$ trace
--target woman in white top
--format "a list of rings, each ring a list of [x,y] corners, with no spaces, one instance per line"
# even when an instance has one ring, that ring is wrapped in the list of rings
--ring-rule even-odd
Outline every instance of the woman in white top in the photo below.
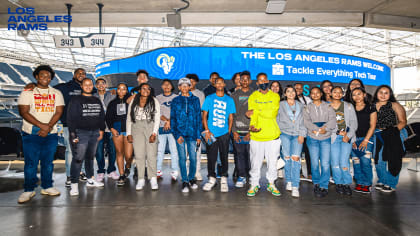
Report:
[[[148,83],[144,83],[139,86],[139,92],[129,104],[126,124],[127,136],[128,141],[133,144],[137,167],[138,167],[138,173],[139,179],[135,190],[142,190],[144,186],[145,164],[147,159],[147,170],[151,185],[152,190],[158,190],[158,185],[156,176],[157,170],[157,138],[160,120],[160,106],[158,101],[154,96],[153,91]]]

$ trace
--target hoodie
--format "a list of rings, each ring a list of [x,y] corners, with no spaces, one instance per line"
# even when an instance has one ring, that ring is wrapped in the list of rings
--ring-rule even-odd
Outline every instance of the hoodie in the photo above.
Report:
[[[336,114],[333,108],[326,102],[322,101],[322,102],[318,107],[313,103],[308,104],[304,109],[303,116],[304,114],[304,124],[307,129],[308,136],[314,139],[319,140],[324,140],[331,137],[332,133],[335,133],[337,124],[336,119]],[[325,127],[327,132],[324,134],[318,134],[318,136],[312,132],[317,131],[321,128],[314,123],[321,122],[325,123],[320,127]]]
[[[195,96],[190,92],[188,97],[180,95],[174,98],[172,101],[170,113],[171,131],[173,135],[176,140],[182,136],[185,140],[190,141],[200,139],[200,136],[202,128],[201,124],[202,124],[200,104],[199,98]]]

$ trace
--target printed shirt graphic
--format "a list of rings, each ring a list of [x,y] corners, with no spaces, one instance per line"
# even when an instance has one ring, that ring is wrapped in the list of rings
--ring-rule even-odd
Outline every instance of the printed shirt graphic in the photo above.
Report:
[[[29,113],[35,117],[39,121],[43,123],[48,123],[56,111],[56,106],[64,106],[64,99],[60,91],[51,87],[47,89],[40,89],[36,87],[31,91],[23,91],[19,97],[18,101],[18,105],[29,105],[30,107]],[[25,120],[23,120],[22,132],[23,131],[31,135],[32,131],[33,125]],[[50,133],[57,133],[57,125],[55,125]]]
[[[219,97],[215,93],[208,96],[205,100],[203,105],[202,110],[208,112],[208,127],[211,133],[213,133],[215,137],[219,137],[228,133],[229,129],[229,125],[228,121],[229,119],[229,115],[236,113],[235,103],[233,99],[225,94],[223,97]]]
[[[172,94],[168,96],[163,95],[165,94],[161,94],[157,96],[156,97],[160,104],[160,107],[161,115],[165,116],[166,118],[170,119],[170,113],[172,100],[177,96],[176,94]],[[165,121],[160,120],[160,127],[164,127]]]
[[[336,116],[337,126],[338,130],[345,130],[346,128],[346,126],[344,114],[344,103],[342,102],[338,109],[334,109],[336,114]]]

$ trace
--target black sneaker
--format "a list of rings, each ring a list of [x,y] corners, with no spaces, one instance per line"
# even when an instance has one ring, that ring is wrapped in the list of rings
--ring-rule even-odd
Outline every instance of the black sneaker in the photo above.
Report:
[[[383,192],[388,193],[396,191],[395,190],[395,189],[389,186],[384,185],[384,187],[380,190]]]
[[[134,167],[134,169],[133,178],[136,179],[138,178],[138,171],[137,167]]]
[[[198,184],[197,186],[196,181],[195,179],[191,180],[190,180],[189,184],[192,190],[193,189],[194,190],[198,188]]]
[[[344,193],[345,195],[350,196],[352,195],[352,190],[350,186],[351,185],[344,185],[343,187]]]
[[[345,192],[345,186],[344,186],[341,184],[337,184],[336,187],[336,192],[340,194],[344,194]]]
[[[188,193],[189,191],[189,183],[187,182],[183,182],[182,185],[182,192],[184,193]]]
[[[67,177],[65,184],[65,187],[70,188],[71,186],[71,181],[70,177]]]
[[[380,183],[378,183],[375,185],[375,189],[378,190],[382,190],[382,189],[384,186],[384,184]]]
[[[80,181],[86,182],[87,181],[87,177],[85,173],[81,172],[79,178]]]
[[[319,192],[320,188],[319,184],[315,184],[314,187],[314,193],[317,194]]]
[[[117,182],[117,186],[123,186],[125,183],[126,178],[125,175],[121,175],[123,176],[120,176]]]
[[[322,198],[327,196],[328,194],[328,190],[323,188],[320,188],[319,193],[318,191],[317,197]]]
[[[124,171],[124,175],[125,177],[129,177],[130,173],[131,170],[129,170],[131,169],[126,167]]]

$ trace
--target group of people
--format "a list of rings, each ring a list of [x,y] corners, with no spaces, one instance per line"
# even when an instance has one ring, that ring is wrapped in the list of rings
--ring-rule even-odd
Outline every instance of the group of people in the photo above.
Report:
[[[86,187],[103,187],[105,175],[117,181],[117,186],[123,186],[131,172],[134,155],[136,165],[134,176],[138,179],[135,190],[142,190],[148,178],[152,191],[159,188],[157,179],[163,176],[162,165],[167,143],[171,158],[171,178],[176,182],[180,174],[182,183],[181,191],[186,193],[199,187],[197,182],[203,179],[200,173],[201,157],[201,146],[206,145],[208,181],[201,187],[205,191],[210,191],[219,183],[221,192],[228,192],[228,163],[229,144],[233,143],[235,187],[242,188],[249,184],[247,196],[255,196],[260,190],[261,169],[265,158],[267,165],[267,190],[276,197],[281,194],[275,184],[279,168],[283,168],[287,189],[293,197],[299,197],[302,152],[307,166],[307,177],[313,182],[315,196],[326,197],[331,176],[339,194],[351,195],[353,191],[367,193],[371,191],[373,175],[372,162],[374,157],[378,179],[375,188],[384,192],[391,192],[396,189],[404,151],[403,139],[406,135],[405,127],[407,122],[404,108],[397,102],[390,87],[386,85],[379,86],[373,96],[367,93],[361,80],[357,79],[352,80],[345,91],[327,80],[310,89],[310,97],[303,96],[303,84],[299,83],[282,88],[278,81],[270,82],[266,73],[259,73],[256,77],[257,90],[251,88],[251,74],[247,71],[236,73],[232,78],[235,87],[227,91],[225,80],[216,72],[211,73],[208,85],[202,92],[195,87],[199,80],[197,74],[189,74],[177,81],[179,93],[175,94],[173,80],[164,79],[161,83],[162,94],[155,96],[147,71],[139,70],[136,75],[139,85],[130,91],[126,83],[119,83],[114,91],[108,91],[106,81],[101,78],[94,81],[86,77],[86,72],[81,67],[75,70],[73,80],[53,87],[49,85],[55,74],[51,66],[41,65],[32,72],[38,83],[25,88],[18,100],[19,111],[23,119],[22,133],[25,164],[24,172],[25,176],[24,191],[18,199],[19,204],[28,201],[34,196],[37,183],[37,165],[41,162],[41,194],[55,196],[61,193],[52,185],[53,161],[59,133],[57,122],[61,121],[66,148],[66,186],[70,188],[70,196],[79,195],[79,181],[86,181]],[[353,180],[350,170],[350,157],[353,161],[355,188],[351,188]],[[96,156],[98,170],[95,178],[94,161]],[[108,152],[108,166],[105,170],[105,152]]]

